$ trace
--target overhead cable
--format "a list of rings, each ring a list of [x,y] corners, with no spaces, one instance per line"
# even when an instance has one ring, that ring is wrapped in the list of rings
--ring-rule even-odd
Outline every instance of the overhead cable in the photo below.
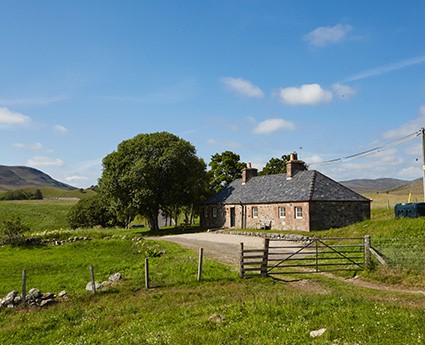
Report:
[[[366,157],[389,149],[395,146],[400,145],[417,137],[422,134],[422,129],[408,135],[386,144],[361,152],[347,156],[334,159],[320,162],[311,163],[308,165],[327,165],[341,162],[358,158]]]

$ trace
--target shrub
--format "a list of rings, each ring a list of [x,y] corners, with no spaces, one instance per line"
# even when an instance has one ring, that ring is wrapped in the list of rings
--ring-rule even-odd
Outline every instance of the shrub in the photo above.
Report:
[[[24,238],[23,233],[30,230],[26,225],[24,225],[19,217],[8,220],[0,221],[0,233],[3,238],[3,242],[14,245],[19,245],[24,242]]]

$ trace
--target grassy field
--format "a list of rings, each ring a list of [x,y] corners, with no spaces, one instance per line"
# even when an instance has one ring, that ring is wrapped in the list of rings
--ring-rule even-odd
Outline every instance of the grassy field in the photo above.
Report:
[[[93,241],[84,241],[55,247],[51,246],[24,248],[1,247],[0,252],[0,274],[3,278],[0,284],[0,295],[20,287],[20,269],[26,267],[28,276],[28,288],[35,287],[56,293],[64,289],[69,293],[70,299],[45,309],[0,310],[0,344],[9,344],[241,344],[399,344],[401,339],[403,344],[421,344],[425,338],[425,295],[383,291],[351,286],[341,281],[322,276],[300,277],[288,277],[286,281],[263,279],[240,280],[235,269],[206,260],[202,282],[196,282],[197,262],[196,254],[167,242],[142,241],[138,244],[130,238],[141,235],[135,231],[125,231],[127,238],[104,238],[117,232],[83,231],[77,234],[92,237]],[[106,280],[110,274],[119,271],[125,279],[117,286],[94,295],[84,290],[89,278],[88,263],[93,263],[99,281]],[[143,275],[144,256],[165,251],[161,256],[150,258],[151,290],[145,290]],[[217,312],[226,318],[220,323],[208,322],[209,316]],[[312,339],[308,333],[321,328],[327,329],[323,337]]]

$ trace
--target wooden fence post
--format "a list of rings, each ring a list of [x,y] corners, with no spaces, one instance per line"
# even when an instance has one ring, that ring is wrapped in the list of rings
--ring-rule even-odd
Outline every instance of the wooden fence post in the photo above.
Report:
[[[150,288],[149,277],[149,262],[148,258],[145,258],[145,285],[146,289],[149,289]]]
[[[90,275],[91,277],[92,289],[93,294],[96,294],[96,286],[94,270],[93,266],[90,263],[89,267]]]
[[[22,270],[22,300],[24,307],[26,306],[26,269]]]
[[[244,243],[240,243],[240,278],[243,278],[244,276],[245,271],[244,268]]]
[[[372,265],[371,258],[371,239],[370,235],[365,235],[364,238],[364,265],[366,270],[370,270]]]
[[[197,280],[200,281],[201,281],[202,277],[202,273],[203,259],[203,248],[201,248],[199,249],[199,253],[198,270],[198,276]]]
[[[262,261],[261,268],[261,276],[266,277],[267,275],[268,256],[269,251],[269,247],[270,239],[266,238],[264,240],[264,249]]]

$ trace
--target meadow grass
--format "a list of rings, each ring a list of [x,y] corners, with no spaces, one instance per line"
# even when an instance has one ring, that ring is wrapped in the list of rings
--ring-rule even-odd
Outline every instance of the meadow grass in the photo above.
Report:
[[[35,200],[25,201],[0,201],[0,219],[11,219],[15,217],[20,217],[23,223],[33,231],[56,230],[54,229],[68,228],[67,217],[68,213],[73,205],[75,205],[77,201],[71,200]]]
[[[323,276],[312,276],[308,278],[290,277],[285,281],[261,278],[241,280],[234,269],[206,260],[203,282],[196,282],[197,259],[195,253],[171,243],[146,241],[142,246],[129,239],[114,238],[72,243],[59,246],[23,248],[1,247],[0,254],[7,254],[7,262],[1,257],[0,274],[8,283],[2,282],[2,293],[12,287],[19,290],[19,276],[11,277],[17,262],[25,261],[30,281],[43,291],[68,290],[70,299],[45,309],[0,310],[0,343],[5,344],[266,344],[396,344],[420,344],[425,338],[425,296],[376,291],[352,286]],[[108,275],[116,271],[123,273],[124,279],[119,285],[95,295],[83,290],[89,278],[87,263],[93,261],[97,278],[107,279]],[[149,246],[157,247],[165,254],[150,259],[152,289],[146,290],[143,283],[143,259]],[[212,323],[207,320],[214,312],[225,316],[223,323]],[[321,328],[328,329],[322,337],[314,339],[308,333]]]

